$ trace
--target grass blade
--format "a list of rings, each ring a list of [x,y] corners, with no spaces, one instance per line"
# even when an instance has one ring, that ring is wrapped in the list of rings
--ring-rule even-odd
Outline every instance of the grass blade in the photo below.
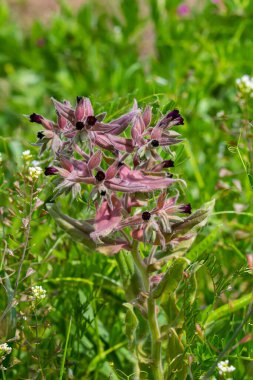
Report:
[[[67,351],[69,339],[71,327],[72,321],[72,317],[70,317],[70,318],[67,334],[65,346],[62,360],[61,364],[61,368],[60,373],[59,380],[62,380],[64,371],[65,364]]]

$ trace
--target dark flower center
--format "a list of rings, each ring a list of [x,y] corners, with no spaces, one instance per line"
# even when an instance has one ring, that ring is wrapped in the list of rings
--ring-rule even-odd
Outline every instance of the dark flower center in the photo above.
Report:
[[[77,103],[78,103],[82,100],[82,96],[77,96],[76,99]]]
[[[86,123],[90,126],[96,125],[94,124],[97,122],[97,118],[94,116],[88,116],[86,120]]]
[[[172,160],[166,160],[161,164],[163,164],[163,168],[175,167],[174,166],[174,161]]]
[[[181,212],[191,214],[191,204],[184,204],[186,205],[182,205],[181,204],[180,209]]]
[[[80,121],[79,120],[76,124],[76,129],[79,130],[83,129],[84,125],[84,123]]]
[[[44,173],[46,176],[53,175],[57,174],[58,171],[59,170],[54,167],[47,167],[44,172]]]
[[[33,114],[30,115],[30,122],[34,122],[40,124],[42,124],[42,121],[43,117],[41,115],[33,113]]]
[[[38,138],[41,139],[45,136],[44,135],[43,132],[38,132],[37,135]]]
[[[100,193],[101,196],[105,196],[106,195],[106,191],[104,190],[103,189]]]
[[[178,109],[176,109],[172,110],[171,112],[169,112],[167,116],[171,118],[171,120],[173,120],[181,116],[180,115],[180,114]]]
[[[105,173],[102,171],[98,171],[95,177],[99,183],[100,182],[103,181],[105,178]]]
[[[175,121],[175,125],[182,125],[184,124],[184,120],[182,116],[181,116],[179,111],[178,109],[174,109],[174,110],[170,112],[167,115],[167,119],[168,117],[171,121]]]
[[[150,212],[146,211],[142,213],[142,218],[144,221],[148,221],[149,220],[151,216]]]
[[[154,147],[158,147],[159,145],[159,141],[157,140],[152,140],[151,142],[151,146]]]
[[[123,165],[124,167],[124,163],[120,161],[119,161],[117,165],[118,168],[122,167]]]

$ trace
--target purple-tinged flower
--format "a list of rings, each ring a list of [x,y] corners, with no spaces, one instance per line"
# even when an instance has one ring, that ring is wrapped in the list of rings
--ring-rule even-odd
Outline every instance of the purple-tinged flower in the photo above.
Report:
[[[46,176],[55,175],[58,173],[58,169],[54,167],[48,167],[46,168],[45,169],[44,173]]]
[[[184,120],[179,111],[180,110],[174,109],[166,114],[157,124],[156,126],[160,128],[165,129],[170,128],[175,125],[182,125],[184,124]]]
[[[113,135],[118,135],[124,131],[128,126],[137,112],[135,109],[126,114],[108,123],[102,123],[103,120],[107,113],[103,113],[95,116],[93,108],[89,98],[78,96],[75,109],[72,108],[70,104],[62,103],[54,99],[53,100],[56,110],[57,114],[60,115],[66,119],[72,124],[74,129],[78,131],[86,130],[87,131],[99,132],[100,134],[105,133]]]
[[[150,172],[159,172],[163,170],[164,169],[165,169],[169,168],[174,167],[174,161],[172,160],[165,160],[160,163],[155,165],[150,168]]]
[[[116,231],[123,229],[126,227],[131,227],[134,229],[132,233],[132,238],[139,240],[149,242],[153,240],[154,245],[157,239],[164,250],[166,244],[166,240],[164,234],[167,234],[171,232],[171,225],[174,223],[181,222],[184,220],[176,214],[181,213],[185,213],[190,211],[190,205],[176,205],[178,195],[177,195],[166,200],[166,192],[162,192],[157,201],[157,205],[154,209],[150,210],[146,210],[133,216],[124,219],[113,229]]]
[[[167,128],[170,128],[174,125],[178,125],[183,123],[183,119],[180,114],[178,110],[174,110],[170,112],[157,123],[155,127],[149,127],[150,122],[152,117],[151,108],[146,108],[143,114],[138,113],[135,117],[133,122],[133,126],[131,130],[132,139],[133,143],[137,149],[133,158],[134,166],[138,166],[141,164],[143,169],[146,163],[150,167],[150,159],[157,160],[163,160],[158,153],[158,148],[161,147],[168,150],[170,145],[173,145],[181,142],[182,140],[177,137],[181,135],[174,131],[166,131]],[[143,160],[145,156],[145,158],[149,160]],[[144,161],[144,163],[140,162]]]
[[[177,8],[177,13],[180,17],[184,17],[189,15],[190,14],[190,10],[189,6],[185,3],[181,3]]]
[[[131,192],[133,192],[132,189],[136,188],[135,192],[139,191],[144,192],[154,191],[160,189],[165,189],[172,185],[172,184],[177,182],[181,182],[186,185],[184,181],[180,179],[173,179],[159,176],[149,175],[145,175],[139,170],[131,170],[125,165],[120,168],[119,173],[120,179],[122,180],[118,182],[122,187],[126,187],[125,192],[128,192],[127,187],[131,188]],[[123,191],[122,189],[118,191]],[[117,189],[112,189],[115,190]]]
[[[45,129],[53,131],[56,127],[56,124],[53,122],[47,119],[46,119],[41,115],[34,113],[29,116],[29,118],[30,122],[35,123],[42,125]]]
[[[39,123],[37,124],[42,124],[43,116],[42,116],[38,114],[34,113],[29,116],[30,120],[30,122]]]
[[[91,131],[89,135],[90,139],[94,146],[98,146],[103,149],[105,149],[111,151],[115,153],[118,151],[123,151],[131,153],[134,149],[134,145],[132,139],[128,139],[123,137],[118,136],[109,134],[95,132]]]
[[[179,206],[179,209],[184,213],[192,214],[191,213],[191,206],[190,204],[187,204]]]
[[[100,238],[109,235],[117,225],[118,225],[122,218],[121,213],[121,202],[114,195],[111,197],[111,201],[113,208],[105,199],[97,210],[95,221],[95,231],[90,234],[91,238],[98,243],[102,243]]]

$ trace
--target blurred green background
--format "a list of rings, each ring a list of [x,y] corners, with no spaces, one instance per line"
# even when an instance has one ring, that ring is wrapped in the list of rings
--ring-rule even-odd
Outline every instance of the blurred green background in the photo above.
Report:
[[[15,169],[23,150],[30,149],[36,159],[37,151],[30,143],[35,143],[38,126],[29,123],[23,116],[36,112],[48,118],[56,117],[50,99],[51,95],[59,100],[68,99],[74,104],[76,95],[91,97],[95,111],[107,110],[109,119],[131,107],[135,97],[141,105],[151,103],[156,109],[172,101],[185,118],[185,125],[179,128],[186,140],[180,153],[175,170],[188,181],[186,196],[195,209],[212,198],[216,197],[216,212],[239,210],[252,213],[252,188],[238,155],[227,148],[237,144],[243,116],[236,94],[235,80],[245,74],[252,75],[253,49],[253,0],[189,1],[182,5],[178,0],[157,0],[81,1],[75,6],[70,2],[54,2],[51,13],[48,2],[2,0],[0,4],[0,146],[6,170],[6,181],[2,203],[7,202],[7,190],[13,186]],[[33,258],[37,263],[37,279],[44,281],[51,295],[52,311],[45,317],[51,321],[41,344],[43,352],[42,362],[48,372],[48,378],[57,378],[69,317],[73,315],[75,321],[70,341],[71,351],[67,365],[69,369],[68,378],[89,379],[109,379],[113,362],[115,367],[129,374],[131,370],[131,356],[127,350],[122,329],[124,314],[121,304],[124,300],[114,259],[88,254],[81,246],[68,240],[48,216],[47,223],[33,225],[33,242],[37,253]],[[246,255],[252,252],[252,218],[245,215],[220,215],[212,219],[211,226],[222,226],[221,233],[208,249],[215,257],[226,278],[230,277],[235,299],[248,290],[251,282],[233,276],[234,271],[246,264]],[[242,312],[223,323],[232,322],[226,334],[217,329],[212,345],[222,347],[243,317]],[[203,306],[213,302],[213,290],[206,283],[206,271],[199,277],[199,297]],[[29,354],[20,348],[19,357],[23,367],[14,367],[10,378],[21,379],[29,372]],[[253,379],[251,362],[238,360],[237,379]],[[199,350],[199,357],[205,358],[207,364],[200,363],[194,370],[207,369],[213,354]],[[227,177],[221,177],[220,170],[225,168],[231,172]],[[253,347],[247,346],[242,354],[249,357]],[[253,115],[252,104],[248,104],[249,120]],[[208,227],[201,235],[198,242],[209,234]],[[242,157],[247,161],[247,152],[242,145]],[[73,204],[73,208],[78,214],[81,204]],[[112,308],[119,311],[119,318],[111,313]],[[224,297],[220,302],[227,302],[228,297]],[[61,277],[73,279],[60,281]],[[116,348],[107,353],[110,346]]]

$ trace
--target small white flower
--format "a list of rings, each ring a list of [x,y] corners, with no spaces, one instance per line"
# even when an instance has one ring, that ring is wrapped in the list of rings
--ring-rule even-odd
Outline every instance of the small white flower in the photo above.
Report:
[[[41,286],[34,286],[31,288],[33,297],[37,300],[41,300],[45,298],[46,296],[46,290]]]
[[[248,75],[244,75],[240,78],[236,79],[236,83],[238,90],[238,95],[241,97],[253,97],[253,77],[251,77]]]
[[[38,179],[38,178],[43,172],[42,168],[37,166],[35,167],[29,167],[29,173],[30,177],[34,180]]]
[[[0,353],[2,353],[6,355],[10,354],[12,350],[13,349],[9,346],[8,345],[7,343],[2,343],[4,344],[0,344]]]
[[[32,157],[30,150],[26,150],[22,152],[22,157],[24,161],[30,161]]]
[[[220,375],[224,375],[223,374],[232,372],[236,370],[235,366],[229,365],[229,361],[227,360],[224,361],[220,361],[217,365],[219,372]]]

